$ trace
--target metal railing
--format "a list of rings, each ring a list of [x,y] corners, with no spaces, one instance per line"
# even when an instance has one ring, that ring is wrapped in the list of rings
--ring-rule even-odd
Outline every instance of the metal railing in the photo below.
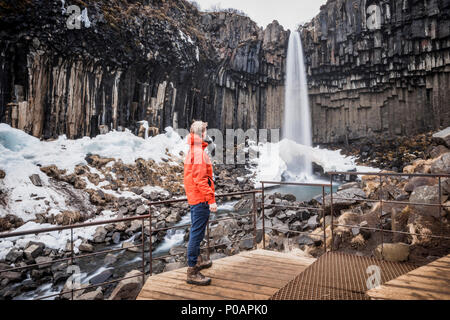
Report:
[[[308,186],[311,187],[322,187],[322,203],[321,207],[292,206],[286,205],[269,204],[268,207],[279,207],[296,209],[315,210],[322,212],[323,220],[323,235],[319,236],[323,238],[324,252],[326,252],[326,230],[325,207],[325,187],[330,187],[330,193],[332,193],[332,184],[305,183],[288,182],[270,181],[261,181],[262,195],[261,207],[262,211],[262,222],[263,244],[263,248],[266,249],[265,236],[265,228],[273,230],[286,232],[290,232],[298,234],[306,234],[310,235],[310,232],[306,232],[288,229],[286,230],[278,228],[270,227],[265,227],[265,207],[266,209],[265,200],[265,184],[278,185]]]
[[[440,215],[443,207],[449,207],[441,202],[441,178],[450,178],[450,174],[413,174],[346,172],[327,172],[330,177],[330,183],[301,183],[270,181],[261,181],[262,190],[254,190],[216,195],[216,198],[251,195],[253,205],[250,213],[245,215],[233,214],[228,218],[208,220],[206,234],[206,246],[201,247],[201,251],[206,249],[209,260],[210,250],[225,245],[223,244],[215,245],[210,243],[210,224],[238,218],[253,217],[253,236],[232,241],[228,244],[253,239],[253,248],[257,248],[257,231],[262,230],[262,245],[266,249],[265,233],[267,229],[290,233],[311,235],[311,232],[306,232],[265,226],[265,190],[267,184],[276,185],[289,185],[318,187],[322,188],[322,203],[320,207],[295,206],[274,204],[267,205],[267,207],[279,207],[310,210],[322,212],[323,224],[323,235],[319,236],[323,238],[324,252],[327,252],[326,218],[325,188],[329,188],[331,220],[330,224],[331,232],[331,251],[333,250],[334,228],[340,226],[344,227],[364,229],[383,233],[388,232],[409,235],[424,236],[416,233],[383,229],[382,224],[380,228],[367,227],[358,225],[343,225],[334,223],[333,200],[346,200],[372,202],[379,202],[381,214],[383,203],[392,203],[409,205],[438,206]],[[49,266],[59,262],[69,262],[69,265],[73,265],[75,260],[136,248],[141,248],[142,270],[138,275],[116,279],[76,289],[72,286],[71,290],[37,298],[42,299],[71,294],[71,299],[74,299],[74,293],[81,290],[85,290],[114,283],[131,278],[141,277],[144,285],[146,273],[145,262],[145,223],[148,219],[149,267],[149,275],[153,275],[153,261],[180,255],[181,253],[153,257],[153,244],[152,235],[162,231],[176,229],[189,228],[191,224],[180,225],[154,229],[152,227],[153,212],[155,206],[186,202],[186,198],[178,199],[146,203],[149,207],[149,214],[124,218],[76,224],[71,225],[0,234],[1,239],[66,230],[70,230],[70,257],[1,270],[0,273],[15,271],[42,266]],[[141,243],[132,246],[100,251],[87,254],[74,255],[73,229],[124,222],[129,222],[141,219]],[[383,199],[382,192],[383,182],[382,178],[387,176],[434,177],[438,178],[439,192],[439,204],[419,203],[396,201],[388,201]],[[333,178],[338,175],[373,175],[380,177],[379,200],[367,199],[349,199],[333,197]],[[256,193],[261,193],[261,210],[262,228],[257,230],[258,212],[256,202]],[[429,237],[444,239],[450,239],[450,237],[444,236],[441,229],[441,235],[425,235]],[[315,238],[320,235],[314,234]],[[381,222],[382,214],[379,216]],[[384,241],[382,236],[382,245]]]
[[[156,202],[149,202],[145,203],[150,206],[149,214],[124,218],[82,223],[64,226],[37,229],[24,231],[5,233],[0,234],[0,239],[4,239],[29,235],[36,235],[44,233],[67,230],[70,230],[70,257],[52,260],[41,263],[36,263],[24,266],[16,267],[0,270],[0,274],[7,272],[18,271],[42,266],[49,267],[54,264],[60,262],[69,262],[69,265],[73,265],[75,260],[86,258],[137,248],[141,248],[142,268],[140,274],[128,277],[124,277],[92,285],[74,289],[73,282],[71,290],[58,292],[59,293],[37,298],[39,300],[70,294],[73,301],[74,293],[78,291],[90,289],[97,287],[114,283],[127,279],[142,277],[142,286],[145,282],[146,271],[145,268],[145,221],[148,220],[148,227],[149,232],[148,236],[149,248],[149,263],[150,267],[149,274],[151,276],[153,272],[152,267],[153,260],[163,259],[168,257],[180,255],[178,254],[173,254],[157,257],[153,257],[153,250],[152,235],[157,232],[190,227],[191,224],[177,226],[173,226],[165,228],[152,229],[152,206],[162,205],[175,203],[186,202],[186,198]],[[74,255],[74,243],[73,230],[87,227],[104,225],[123,222],[130,222],[136,220],[142,220],[141,233],[141,243],[136,245],[124,247],[116,249],[104,250],[87,254]],[[241,239],[231,242],[232,243],[253,239],[254,249],[256,246],[256,221],[257,217],[256,202],[256,194],[262,192],[259,190],[252,190],[241,192],[231,193],[216,195],[217,198],[236,196],[252,195],[253,201],[253,206],[252,213],[245,215],[233,215],[229,218],[217,219],[212,221],[208,220],[207,227],[207,246],[200,249],[206,250],[209,258],[210,249],[223,246],[223,244],[210,246],[209,228],[210,224],[222,221],[253,216],[253,224],[254,228],[253,237]]]
[[[378,200],[361,198],[338,198],[334,197],[331,191],[330,198],[331,232],[331,250],[333,250],[334,244],[334,228],[335,226],[339,227],[356,228],[373,231],[381,233],[381,249],[383,252],[384,240],[384,233],[400,234],[434,238],[438,238],[441,243],[443,239],[450,240],[450,236],[445,236],[443,230],[443,220],[442,209],[445,207],[450,207],[450,205],[446,205],[442,203],[442,191],[441,178],[450,178],[450,174],[433,174],[411,173],[365,172],[326,172],[330,177],[330,184],[332,189],[334,177],[343,175],[347,176],[351,175],[356,176],[378,176],[379,178]],[[439,207],[439,216],[441,224],[441,234],[439,235],[428,234],[426,235],[402,231],[384,229],[382,221],[383,213],[383,203],[416,206],[424,206]],[[423,203],[389,200],[383,200],[383,177],[421,177],[438,178],[438,203]],[[368,227],[357,225],[352,225],[334,224],[333,200],[339,200],[361,202],[377,202],[380,204],[379,209],[379,224],[381,228]]]

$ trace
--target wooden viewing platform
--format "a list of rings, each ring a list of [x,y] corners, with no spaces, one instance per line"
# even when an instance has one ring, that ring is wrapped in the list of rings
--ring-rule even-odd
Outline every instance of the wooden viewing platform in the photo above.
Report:
[[[264,250],[255,250],[240,253],[236,255],[212,261],[214,266],[201,272],[206,276],[211,277],[212,281],[210,286],[199,286],[186,284],[186,276],[187,268],[178,269],[149,277],[136,300],[245,300],[267,300],[282,287],[313,263],[317,259],[301,257],[295,255]]]
[[[450,300],[450,254],[431,263],[416,269],[384,284],[379,287],[370,290],[366,293],[370,298],[375,299],[402,300]]]

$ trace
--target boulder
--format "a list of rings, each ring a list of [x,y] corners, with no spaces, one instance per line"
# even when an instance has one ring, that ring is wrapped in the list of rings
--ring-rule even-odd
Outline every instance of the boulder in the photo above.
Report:
[[[112,253],[108,253],[105,257],[104,260],[104,264],[107,265],[113,264],[117,261],[117,257],[113,254]]]
[[[252,203],[252,199],[244,198],[243,198],[234,205],[234,210],[238,211],[243,210],[251,210],[253,205]]]
[[[296,201],[296,197],[294,195],[290,194],[286,194],[281,198],[290,202],[292,202]]]
[[[42,182],[39,175],[38,174],[34,174],[29,177],[30,181],[34,184],[33,185],[40,187],[42,187]]]
[[[146,214],[148,209],[147,208],[145,205],[141,205],[137,207],[136,212],[137,215],[142,215]]]
[[[128,214],[128,208],[125,206],[123,206],[119,208],[118,215],[122,215],[123,216]]]
[[[450,152],[450,149],[442,145],[439,145],[435,147],[429,152],[429,154],[432,159],[437,158],[442,155],[448,152]]]
[[[112,240],[114,244],[116,244],[120,243],[121,237],[121,236],[120,232],[114,232],[112,236]]]
[[[297,243],[300,245],[310,245],[314,244],[313,238],[312,240],[309,236],[305,235],[300,235],[297,240]]]
[[[92,292],[85,293],[79,296],[78,296],[76,300],[103,300],[103,293],[101,287],[99,287],[94,291],[90,291]]]
[[[6,176],[6,175],[5,171],[1,170],[0,171],[0,179],[4,179]]]
[[[410,193],[414,191],[415,188],[422,186],[432,186],[437,184],[438,183],[437,179],[433,178],[425,177],[414,177],[410,179],[409,179],[408,183],[405,185],[404,190],[405,191]]]
[[[432,138],[436,143],[444,145],[450,148],[450,127],[447,127],[447,128],[441,131],[437,132],[432,135]]]
[[[22,250],[15,248],[14,248],[10,250],[6,256],[6,258],[5,258],[7,262],[14,263],[20,258],[22,257],[24,252]]]
[[[315,229],[319,224],[317,220],[318,219],[318,215],[314,215],[309,218],[307,222],[307,226],[312,229]]]
[[[126,230],[126,233],[130,234],[131,233],[135,233],[141,229],[142,227],[142,221],[140,220],[133,220],[131,223],[130,227]]]
[[[44,244],[32,243],[30,243],[26,249],[24,251],[25,256],[28,260],[32,260],[39,256],[43,251],[44,247]]]
[[[443,155],[431,163],[431,173],[436,174],[441,174],[439,173],[446,174],[450,174],[450,152]]]
[[[82,219],[81,213],[78,211],[64,211],[59,214],[55,216],[55,220],[58,225],[70,225],[81,221]]]
[[[383,259],[387,261],[395,262],[399,262],[406,261],[409,255],[410,249],[409,245],[404,243],[398,242],[400,243],[387,243],[378,245],[375,250],[374,255],[379,259]]]
[[[416,203],[435,204],[439,203],[439,186],[421,186],[416,188],[415,188],[410,197],[409,201]],[[439,207],[433,206],[425,206],[415,205],[414,207],[420,214],[432,216],[439,219],[440,217],[439,211]],[[441,195],[441,200],[444,204],[448,197],[444,195]]]
[[[361,202],[362,201],[355,201],[358,199],[366,199],[366,195],[364,191],[359,188],[354,187],[346,189],[333,193],[333,212],[336,216],[341,210],[349,208],[350,206]],[[330,195],[325,195],[325,205],[324,209],[326,215],[329,215],[331,210],[331,199]],[[322,205],[322,197],[317,197],[316,200]]]
[[[93,237],[93,242],[96,243],[103,243],[105,240],[107,234],[107,230],[102,226],[98,226],[100,227],[97,227]]]
[[[94,252],[94,246],[88,243],[84,242],[80,244],[79,247],[78,247],[81,252]]]
[[[240,249],[246,250],[250,250],[253,249],[253,245],[254,245],[253,239],[249,238],[240,241]]]
[[[43,269],[51,266],[52,262],[52,258],[50,257],[40,256],[36,258],[35,259],[36,264],[43,264],[39,266],[39,269]]]
[[[119,282],[117,286],[113,291],[108,299],[109,300],[135,300],[140,291],[142,284],[142,278],[138,275],[141,275],[141,272],[137,270],[132,270],[125,275],[125,277],[130,279],[125,279]]]
[[[309,219],[311,215],[309,211],[305,209],[301,210],[298,210],[296,213],[297,219],[301,220],[302,221]]]
[[[120,223],[116,223],[115,226],[115,230],[121,232],[125,231],[127,228],[127,224],[126,226],[125,222],[118,222]]]

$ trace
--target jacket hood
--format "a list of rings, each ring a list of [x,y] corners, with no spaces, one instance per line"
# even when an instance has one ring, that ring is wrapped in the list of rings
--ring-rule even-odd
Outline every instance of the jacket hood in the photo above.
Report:
[[[195,146],[199,146],[201,145],[204,150],[208,145],[209,144],[202,139],[202,138],[195,134],[191,133],[188,137],[187,143],[191,146],[191,147],[195,145]]]

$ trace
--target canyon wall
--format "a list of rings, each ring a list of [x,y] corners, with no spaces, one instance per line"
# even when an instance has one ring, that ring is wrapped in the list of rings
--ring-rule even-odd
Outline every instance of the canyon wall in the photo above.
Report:
[[[308,80],[313,122],[313,134],[315,142],[340,142],[372,136],[389,138],[398,135],[408,135],[450,125],[450,0],[329,0],[326,5],[322,6],[319,14],[309,23],[302,26],[302,36],[307,60]]]
[[[159,0],[143,1],[121,0],[84,1],[72,0],[63,1],[21,0],[16,2],[0,1],[0,120],[36,136],[48,139],[65,133],[70,138],[95,135],[113,129],[130,129],[137,133],[142,119],[160,131],[167,126],[188,128],[193,119],[201,119],[209,122],[209,128],[280,128],[284,102],[284,62],[288,33],[275,21],[263,30],[247,17],[234,13],[202,13],[185,0]]]

